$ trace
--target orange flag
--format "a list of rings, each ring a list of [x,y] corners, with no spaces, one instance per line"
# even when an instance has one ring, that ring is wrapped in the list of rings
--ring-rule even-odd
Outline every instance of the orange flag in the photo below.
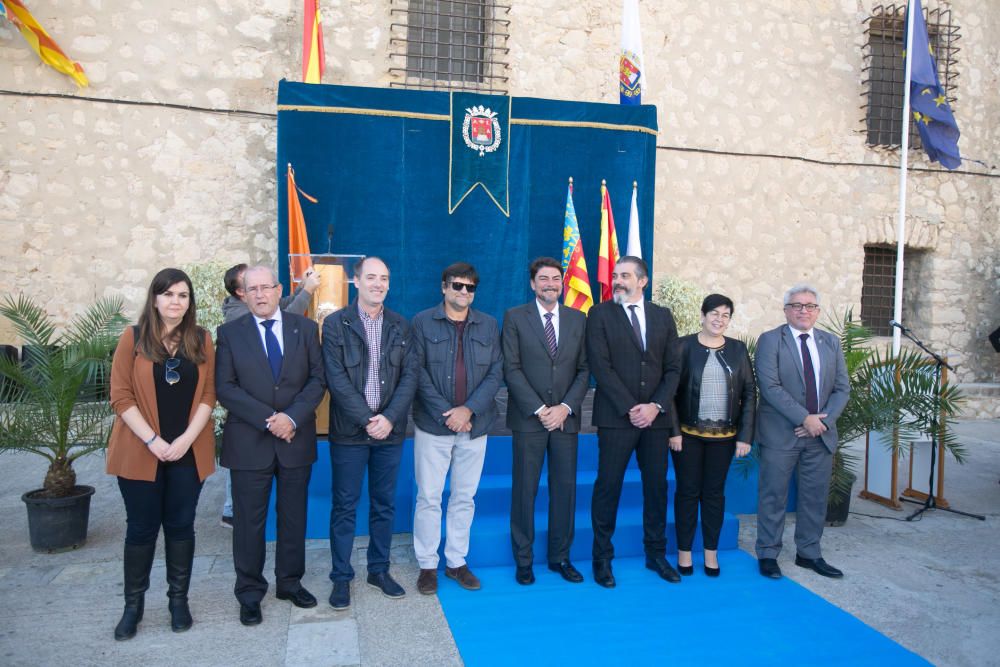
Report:
[[[14,25],[18,28],[22,35],[43,62],[56,70],[69,76],[81,87],[87,86],[89,82],[81,65],[68,57],[32,15],[20,0],[0,0],[0,14],[6,17]]]
[[[316,199],[298,189],[295,181],[294,172],[289,162],[287,174],[288,221],[289,229],[288,235],[289,243],[290,267],[291,278],[295,283],[299,282],[306,270],[312,267],[310,246],[306,232],[306,227],[303,213],[298,195],[300,191],[305,198],[313,203],[317,203]]]
[[[567,196],[564,227],[564,241],[562,263],[564,287],[564,305],[581,311],[586,314],[593,305],[593,300],[582,242],[572,197],[572,178],[570,179]]]
[[[602,302],[613,299],[612,282],[612,275],[614,267],[620,258],[616,233],[609,195],[605,181],[602,181],[601,190],[602,197],[601,210],[601,233],[599,251],[597,280],[601,287],[600,301]]]
[[[320,12],[318,6],[318,0],[304,0],[304,10],[302,54],[302,75],[304,83],[320,83],[325,69],[325,56],[323,42],[323,36]]]

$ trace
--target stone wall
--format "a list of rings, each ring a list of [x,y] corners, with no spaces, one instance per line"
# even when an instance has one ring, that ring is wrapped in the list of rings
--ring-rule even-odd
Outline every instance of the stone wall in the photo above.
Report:
[[[0,26],[0,89],[22,94],[4,97],[0,118],[0,285],[36,296],[62,318],[96,295],[122,293],[135,313],[152,274],[162,266],[203,261],[276,261],[275,91],[279,78],[300,78],[301,3],[296,0],[154,3],[119,0],[51,0],[31,8],[57,41],[84,65],[92,86],[77,92],[69,79],[43,67],[14,30]],[[899,152],[866,147],[861,107],[863,22],[875,0],[740,0],[646,2],[640,7],[648,79],[644,102],[657,104],[659,117],[654,269],[730,295],[737,302],[736,333],[757,333],[782,321],[779,295],[792,283],[807,279],[821,289],[827,315],[859,307],[865,243],[895,243]],[[908,244],[923,250],[912,320],[927,340],[959,363],[962,382],[1000,382],[1000,359],[984,339],[1000,322],[1000,179],[965,173],[944,173],[935,166],[909,174]],[[595,1],[512,0],[510,15],[510,94],[615,103],[620,4]],[[969,0],[947,1],[961,30],[957,114],[963,154],[993,163],[1000,146],[1000,43],[1000,5]],[[322,0],[328,83],[383,86],[400,79],[390,73],[394,16],[389,0]],[[144,103],[140,105],[33,96],[36,92]],[[911,167],[930,167],[923,155],[913,151]],[[988,172],[975,162],[964,164],[964,172]],[[625,206],[625,192],[612,194],[618,207]]]

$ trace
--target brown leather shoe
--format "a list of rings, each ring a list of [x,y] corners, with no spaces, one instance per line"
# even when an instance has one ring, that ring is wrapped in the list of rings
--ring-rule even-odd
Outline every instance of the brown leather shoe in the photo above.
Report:
[[[445,573],[447,577],[455,580],[459,585],[467,590],[479,590],[481,587],[481,582],[471,571],[466,564],[456,568],[446,567]]]
[[[424,595],[432,595],[437,592],[438,584],[437,569],[421,569],[416,585],[419,592]]]

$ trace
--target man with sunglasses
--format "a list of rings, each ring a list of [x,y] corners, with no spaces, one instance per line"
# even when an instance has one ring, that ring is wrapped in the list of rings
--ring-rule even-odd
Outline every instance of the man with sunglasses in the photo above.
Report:
[[[419,313],[412,320],[414,343],[423,360],[419,384],[413,408],[415,426],[414,447],[415,475],[418,488],[413,531],[414,550],[420,569],[417,587],[422,594],[434,594],[437,589],[438,548],[441,540],[442,496],[446,477],[451,469],[445,545],[446,575],[467,590],[478,590],[481,584],[466,563],[470,531],[474,513],[474,496],[478,488],[485,456],[487,433],[497,415],[496,395],[502,378],[503,364],[497,321],[489,315],[471,308],[479,280],[478,274],[472,265],[460,261],[446,268],[441,279],[442,303]]]
[[[795,539],[797,549],[795,564],[826,577],[839,578],[844,574],[822,558],[820,543],[824,527],[833,456],[838,441],[837,420],[848,402],[850,388],[845,359],[839,338],[831,333],[813,328],[820,314],[818,291],[810,285],[798,284],[784,294],[784,312],[786,323],[761,335],[757,343],[755,366],[760,396],[756,420],[756,438],[760,447],[760,468],[756,550],[761,576],[779,580],[782,575],[777,559],[781,550],[789,484],[792,473],[798,468]]]
[[[240,603],[240,621],[247,626],[262,623],[261,602],[269,586],[263,575],[265,556],[265,525],[273,481],[277,480],[277,544],[275,552],[275,596],[303,608],[316,606],[317,601],[300,583],[305,571],[305,538],[309,477],[317,455],[315,413],[326,387],[317,324],[308,318],[278,309],[282,286],[269,266],[250,267],[244,272],[243,290],[251,315],[218,327],[216,362],[216,391],[219,402],[228,410],[223,439],[221,463],[231,471],[234,507],[233,555],[236,578],[234,592]]]

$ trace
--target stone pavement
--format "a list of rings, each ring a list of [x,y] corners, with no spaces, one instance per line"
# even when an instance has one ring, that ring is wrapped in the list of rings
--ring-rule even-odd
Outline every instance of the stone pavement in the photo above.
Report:
[[[64,664],[81,665],[328,665],[457,665],[462,663],[437,599],[415,592],[416,571],[409,534],[394,537],[392,572],[409,592],[403,600],[389,600],[363,582],[365,538],[357,540],[354,558],[359,577],[352,586],[353,606],[347,612],[335,612],[325,603],[331,587],[327,577],[329,558],[326,541],[309,541],[305,585],[321,600],[317,609],[300,610],[269,595],[265,600],[263,625],[247,629],[238,622],[238,606],[232,595],[233,576],[228,531],[218,523],[224,485],[217,475],[205,484],[196,527],[198,542],[191,597],[195,626],[185,634],[173,634],[169,629],[162,556],[155,561],[145,617],[134,640],[115,643],[111,633],[121,611],[121,548],[125,517],[114,479],[103,474],[103,457],[91,456],[77,464],[79,482],[96,486],[87,545],[77,551],[50,555],[33,553],[28,543],[25,511],[19,495],[40,485],[45,463],[36,457],[11,455],[0,458],[0,664],[7,666]],[[907,514],[852,497],[852,511],[883,518],[852,515],[843,527],[828,529],[823,541],[826,559],[847,572],[844,580],[830,581],[794,566],[793,519],[786,528],[785,550],[779,561],[786,575],[936,664],[963,666],[1000,664],[1000,575],[1000,533],[995,525],[1000,515],[1000,420],[962,422],[957,429],[969,452],[966,465],[947,462],[945,496],[955,508],[989,515],[985,523],[935,510],[913,523],[897,521]],[[754,515],[741,516],[741,547],[753,553]]]

